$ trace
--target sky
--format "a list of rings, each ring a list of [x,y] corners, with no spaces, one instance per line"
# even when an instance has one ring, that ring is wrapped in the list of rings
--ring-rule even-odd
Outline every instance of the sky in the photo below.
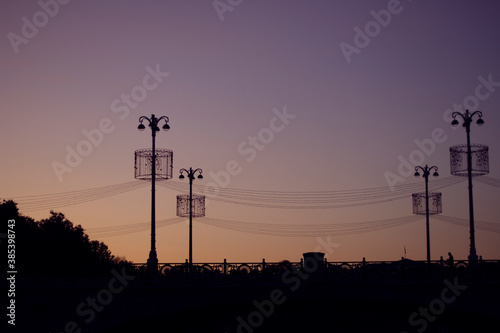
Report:
[[[0,197],[5,199],[81,190],[134,181],[134,150],[151,147],[151,132],[137,130],[139,116],[168,116],[171,130],[158,132],[155,147],[173,150],[174,178],[164,182],[178,182],[179,168],[203,168],[204,179],[194,182],[207,188],[302,192],[387,188],[419,183],[424,191],[424,178],[413,178],[413,166],[438,165],[440,178],[450,177],[449,146],[466,143],[465,129],[451,127],[451,111],[483,111],[484,126],[471,125],[471,142],[489,145],[489,177],[500,178],[499,142],[500,108],[500,4],[495,1],[308,1],[288,0],[152,1],[4,0],[0,5],[0,99]],[[193,222],[193,262],[250,261],[299,260],[304,252],[321,250],[330,261],[359,260],[397,260],[403,255],[416,260],[425,260],[425,218],[393,228],[344,236],[333,233],[314,237],[286,237],[250,234]],[[48,217],[50,209],[63,212],[68,219],[86,229],[92,238],[104,241],[116,255],[138,263],[147,261],[150,243],[149,231],[104,237],[92,236],[92,229],[150,222],[151,195],[149,185],[129,192],[84,203],[25,212],[20,204],[21,213],[39,219]],[[412,205],[410,197],[383,203],[336,209],[281,209],[243,206],[207,199],[206,218],[254,223],[303,225],[365,222],[412,216]],[[466,259],[469,252],[469,229],[431,219],[431,258],[435,260],[451,251],[456,259]],[[159,262],[184,262],[188,255],[188,225],[186,221],[157,229],[157,250]],[[499,188],[474,181],[474,208],[476,221],[500,222]],[[443,188],[443,215],[468,220],[467,182]],[[476,251],[486,259],[500,259],[500,233],[476,229]],[[156,186],[157,219],[176,218],[176,191]]]

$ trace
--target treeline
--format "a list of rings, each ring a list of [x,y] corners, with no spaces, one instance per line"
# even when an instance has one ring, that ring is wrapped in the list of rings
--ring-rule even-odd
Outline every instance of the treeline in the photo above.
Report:
[[[65,217],[63,213],[51,211],[48,218],[37,221],[30,217],[20,214],[16,203],[11,200],[1,200],[0,205],[0,222],[3,226],[2,230],[3,236],[0,240],[6,247],[8,242],[6,237],[9,220],[15,220],[14,230],[15,234],[15,266],[19,277],[91,277],[108,276],[112,270],[125,266],[132,270],[131,263],[113,255],[105,243],[95,240],[90,240],[81,225],[75,225]]]

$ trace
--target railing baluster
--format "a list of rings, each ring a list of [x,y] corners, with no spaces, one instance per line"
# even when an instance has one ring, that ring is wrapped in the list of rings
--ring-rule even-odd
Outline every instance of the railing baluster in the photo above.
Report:
[[[423,261],[414,261],[403,258],[397,261],[366,261],[364,256],[362,261],[350,262],[329,262],[326,258],[322,261],[325,279],[339,280],[356,277],[361,278],[365,281],[380,279],[383,267],[390,274],[384,278],[398,279],[410,282],[425,276],[430,279],[439,278],[451,273],[459,275],[473,273],[473,269],[476,277],[489,276],[500,276],[500,260],[484,260],[481,256],[478,261],[478,266],[472,267],[466,264],[467,260],[456,260],[454,267],[449,267],[443,259],[431,261],[431,268]],[[243,275],[247,278],[252,279],[258,278],[264,280],[274,279],[278,281],[286,269],[293,267],[304,270],[304,260],[293,262],[286,261],[278,262],[266,262],[264,257],[261,262],[228,263],[226,258],[222,263],[193,264],[191,268],[188,260],[182,263],[159,263],[157,268],[168,273],[161,275],[169,279],[201,279],[226,278],[242,276],[238,270],[243,265],[249,269],[249,274]],[[138,275],[146,275],[146,263],[131,263]]]

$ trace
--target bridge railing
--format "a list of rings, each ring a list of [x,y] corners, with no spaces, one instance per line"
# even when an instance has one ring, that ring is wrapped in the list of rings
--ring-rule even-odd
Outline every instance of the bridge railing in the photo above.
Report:
[[[213,263],[195,263],[190,266],[188,262],[180,263],[158,263],[158,270],[161,277],[174,279],[185,278],[214,279],[262,279],[266,280],[281,279],[287,270],[300,270],[309,274],[320,273],[322,278],[336,280],[363,280],[368,279],[373,280],[380,279],[384,280],[419,279],[430,277],[441,277],[449,275],[457,275],[466,276],[471,274],[480,275],[487,278],[500,279],[500,260],[486,260],[480,259],[477,265],[472,266],[465,260],[459,260],[451,263],[442,259],[433,261],[429,264],[425,261],[416,261],[405,259],[397,261],[366,261],[363,257],[363,261],[346,261],[330,262],[325,259],[313,272],[311,267],[305,267],[303,258],[298,262],[291,262],[286,260],[278,262],[266,262],[264,258],[261,262],[229,262],[225,261]],[[147,274],[146,264],[138,263],[133,264],[139,274]]]
[[[267,263],[264,258],[261,262],[227,262],[224,258],[224,262],[212,263],[195,263],[190,266],[187,260],[183,263],[158,263],[158,270],[161,276],[167,277],[198,276],[203,276],[207,278],[228,277],[236,277],[245,278],[256,277],[266,275],[273,276],[292,268],[300,269],[303,268],[303,259],[299,262],[294,262],[284,261]],[[146,264],[132,264],[140,272],[147,273]]]

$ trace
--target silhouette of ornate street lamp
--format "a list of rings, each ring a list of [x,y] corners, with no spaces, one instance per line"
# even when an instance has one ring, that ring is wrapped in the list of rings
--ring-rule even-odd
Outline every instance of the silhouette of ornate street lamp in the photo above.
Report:
[[[461,123],[456,119],[458,115],[463,120],[462,126],[466,129],[467,141],[467,172],[468,180],[469,202],[470,233],[470,246],[469,263],[474,264],[478,263],[478,257],[476,251],[475,242],[474,219],[473,203],[472,180],[472,156],[470,138],[470,126],[473,121],[474,116],[478,116],[476,124],[480,126],[484,124],[481,111],[476,111],[471,113],[467,109],[464,114],[457,112],[452,113],[453,120],[450,124],[455,127]],[[452,168],[452,174],[454,174],[453,169],[453,165],[454,161],[453,158],[454,148],[456,151],[456,147],[451,147],[450,150],[452,154],[451,158]],[[486,172],[481,172],[475,175],[480,175],[488,173],[487,169]],[[486,148],[486,164],[487,162],[487,146]],[[455,175],[461,175],[458,171]],[[485,153],[480,151],[483,155]]]
[[[433,176],[435,177],[439,176],[438,171],[438,166],[431,166],[425,165],[425,167],[417,166],[415,168],[415,172],[414,176],[417,177],[421,176],[419,170],[423,172],[422,176],[425,180],[425,203],[426,225],[427,252],[427,262],[430,266],[430,241],[429,220],[429,216],[430,212],[429,207],[429,203],[428,180],[429,176],[432,170],[434,170]],[[419,207],[417,203],[418,203],[419,193],[413,193],[414,214],[415,212],[415,206]],[[434,203],[438,209],[436,213],[439,213],[440,201]],[[438,197],[433,192],[433,197],[436,196],[438,201],[441,197],[440,192]],[[418,209],[415,214],[419,214]]]
[[[172,178],[172,151],[163,149],[157,150],[155,146],[155,142],[156,132],[160,131],[158,125],[161,120],[165,120],[165,124],[161,128],[167,132],[170,128],[168,124],[169,118],[165,116],[158,118],[152,113],[151,118],[142,115],[139,119],[138,129],[142,132],[146,128],[143,122],[147,121],[151,129],[152,141],[152,151],[144,150],[136,151],[136,178],[143,179],[151,179],[152,184],[151,195],[151,247],[147,264],[148,273],[156,274],[158,271],[158,261],[155,244],[156,243],[155,234],[155,183],[157,179],[160,180],[168,179]],[[146,160],[145,164],[147,171],[145,172],[138,172],[138,161],[141,157]],[[159,157],[164,159],[166,163],[162,163],[162,161]]]
[[[190,167],[189,170],[182,168],[180,171],[179,179],[184,179],[185,177],[182,172],[186,172],[189,179],[190,190],[189,197],[189,267],[192,268],[192,228],[193,208],[193,200],[192,187],[193,181],[197,172],[199,173],[197,177],[199,179],[203,179],[202,173],[202,169],[198,168],[194,170]]]

